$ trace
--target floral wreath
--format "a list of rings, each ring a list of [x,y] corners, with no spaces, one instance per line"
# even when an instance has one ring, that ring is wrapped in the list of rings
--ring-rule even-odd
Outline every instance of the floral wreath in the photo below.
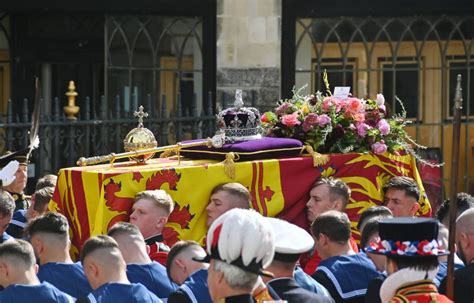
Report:
[[[367,252],[386,255],[394,255],[411,257],[424,256],[439,256],[449,254],[446,250],[440,248],[441,246],[437,240],[434,239],[430,241],[426,240],[418,241],[401,241],[383,240],[376,243],[372,242],[367,249]]]

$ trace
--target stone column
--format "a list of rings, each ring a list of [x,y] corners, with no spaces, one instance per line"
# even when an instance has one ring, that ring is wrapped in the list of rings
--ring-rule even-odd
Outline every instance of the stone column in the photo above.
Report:
[[[281,25],[281,0],[217,0],[217,100],[218,104],[229,106],[233,103],[235,90],[239,88],[243,89],[243,96],[246,105],[252,105],[252,94],[255,94],[255,105],[262,111],[273,108],[280,95],[280,79],[281,35],[280,31]]]

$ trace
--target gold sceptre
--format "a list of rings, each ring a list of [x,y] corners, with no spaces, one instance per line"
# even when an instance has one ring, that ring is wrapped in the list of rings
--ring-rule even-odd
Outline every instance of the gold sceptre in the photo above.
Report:
[[[152,153],[157,153],[167,151],[174,151],[178,156],[178,160],[180,165],[180,159],[179,154],[181,149],[186,148],[201,146],[220,148],[225,142],[225,137],[224,133],[219,133],[211,138],[207,138],[205,141],[184,143],[180,142],[174,145],[171,145],[145,149],[120,153],[111,153],[107,155],[88,157],[89,158],[81,157],[77,162],[77,166],[88,166],[106,162],[108,162],[112,165],[118,159],[136,157]]]

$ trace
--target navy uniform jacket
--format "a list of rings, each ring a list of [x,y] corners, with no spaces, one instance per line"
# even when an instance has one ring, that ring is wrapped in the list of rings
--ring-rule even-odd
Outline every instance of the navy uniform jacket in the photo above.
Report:
[[[92,290],[84,274],[83,267],[79,262],[70,264],[50,262],[40,266],[37,276],[42,281],[48,282],[56,287],[60,290],[68,294],[77,298],[82,298],[87,296]]]
[[[4,243],[7,240],[13,237],[10,236],[10,235],[5,232],[4,232],[0,238],[0,244]]]
[[[316,271],[312,276],[317,281],[323,285],[329,292],[336,302],[364,302],[364,298],[370,281],[380,276],[380,274],[371,260],[363,253],[356,253],[358,254],[343,256],[337,256],[321,261]]]
[[[18,303],[23,302],[34,303],[38,302],[39,303],[71,303],[75,302],[75,298],[72,297],[62,292],[52,285],[46,282],[42,282],[41,284],[37,285],[21,285],[17,284],[9,286],[0,292],[0,303]]]
[[[325,296],[314,293],[302,288],[298,285],[294,279],[288,278],[275,278],[277,279],[269,280],[268,284],[278,295],[282,300],[288,301],[288,303],[311,302],[316,302],[330,303],[335,301],[333,299]]]
[[[223,300],[223,302],[228,303],[253,303],[254,301],[251,295],[250,294],[247,294],[243,295],[239,295],[227,297]]]
[[[11,222],[6,231],[7,233],[13,237],[18,238],[23,238],[24,236],[23,234],[28,222],[26,216],[26,212],[28,211],[24,209],[20,209],[13,214]]]
[[[207,281],[208,272],[207,269],[200,269],[189,276],[184,283],[175,292],[171,293],[168,299],[168,303],[182,303],[186,302],[199,303],[203,303],[212,302],[209,292]]]
[[[162,303],[162,300],[155,295],[149,291],[142,285],[138,283],[127,284],[119,283],[106,283],[93,291],[87,296],[87,300],[81,300],[76,302],[107,303],[118,303],[122,302],[133,303]]]
[[[166,268],[162,265],[156,262],[154,262],[147,264],[127,264],[127,275],[130,282],[135,283],[139,283],[143,284],[146,288],[152,292],[160,298],[168,298],[170,293],[174,291],[178,288],[176,284],[172,283],[169,279],[167,275]]]

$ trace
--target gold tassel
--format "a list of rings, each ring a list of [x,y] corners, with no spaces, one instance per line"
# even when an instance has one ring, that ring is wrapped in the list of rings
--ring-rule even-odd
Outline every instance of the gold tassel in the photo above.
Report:
[[[237,155],[232,152],[230,152],[226,154],[226,158],[222,163],[224,166],[224,171],[227,176],[232,179],[235,179],[235,164],[234,160],[238,160],[238,155]]]
[[[314,150],[310,145],[306,145],[305,148],[309,155],[310,154],[312,156],[313,160],[313,167],[316,167],[324,165],[328,163],[330,158],[329,157],[328,155],[321,154],[315,151]]]

